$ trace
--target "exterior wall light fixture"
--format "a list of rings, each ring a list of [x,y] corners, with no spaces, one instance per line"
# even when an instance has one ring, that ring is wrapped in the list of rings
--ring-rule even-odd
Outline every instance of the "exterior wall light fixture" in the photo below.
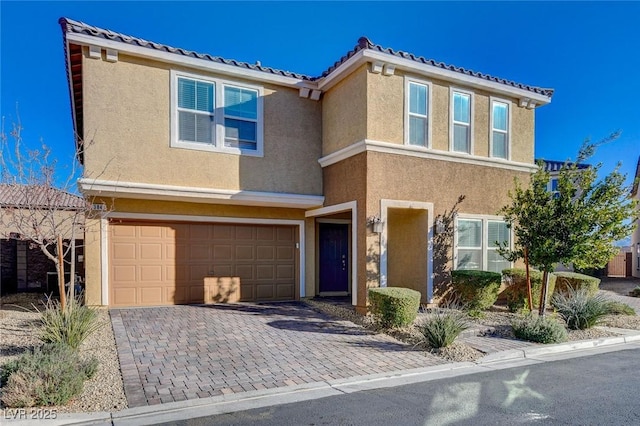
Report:
[[[380,217],[378,216],[371,216],[367,218],[367,224],[372,226],[372,229],[374,233],[381,233],[382,231],[382,222]]]

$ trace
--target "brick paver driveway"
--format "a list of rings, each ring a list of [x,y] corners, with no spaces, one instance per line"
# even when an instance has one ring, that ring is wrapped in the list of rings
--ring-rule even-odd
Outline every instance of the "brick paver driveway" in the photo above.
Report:
[[[384,335],[373,334],[349,322],[335,321],[301,303],[286,304],[179,306],[148,308],[118,309],[110,310],[123,376],[126,396],[131,407],[271,388],[435,365],[444,362]]]

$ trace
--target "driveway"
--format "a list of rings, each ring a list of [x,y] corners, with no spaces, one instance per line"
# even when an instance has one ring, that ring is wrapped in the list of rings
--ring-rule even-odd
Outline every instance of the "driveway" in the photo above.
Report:
[[[629,292],[639,285],[640,287],[640,279],[630,277],[632,278],[603,278],[599,287],[602,294],[607,298],[625,303],[629,305],[635,309],[636,313],[640,314],[640,298],[628,296]]]
[[[116,309],[110,311],[129,407],[148,405],[308,383],[436,365],[444,362],[385,335],[372,333],[350,322],[334,320],[313,310],[304,303],[254,304],[182,306],[146,308]]]

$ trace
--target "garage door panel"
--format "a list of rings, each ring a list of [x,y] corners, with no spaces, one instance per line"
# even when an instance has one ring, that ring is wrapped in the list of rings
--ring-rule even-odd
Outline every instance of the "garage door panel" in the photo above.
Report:
[[[254,253],[254,245],[236,245],[235,250],[235,261],[251,261],[255,260]]]
[[[293,261],[294,259],[294,247],[278,246],[276,249],[277,260],[280,261]]]
[[[276,295],[277,299],[291,299],[295,297],[295,288],[293,284],[280,284],[276,285]]]
[[[292,227],[278,227],[276,229],[277,241],[282,242],[294,242],[295,238],[294,231]]]
[[[145,282],[159,282],[164,281],[163,278],[162,269],[163,269],[162,265],[141,265],[139,271],[140,269],[140,274],[139,281],[144,283]]]
[[[164,300],[163,295],[163,286],[156,286],[154,287],[139,287],[140,303],[142,305],[154,305],[163,304]]]
[[[163,228],[165,227],[159,226],[148,225],[144,226],[139,226],[139,237],[146,239],[159,239],[163,238]]]
[[[259,280],[273,280],[275,277],[275,266],[273,265],[256,265],[256,279]]]
[[[268,241],[270,242],[275,241],[275,227],[270,227],[260,226],[256,228],[256,239],[259,241]]]
[[[123,283],[133,283],[137,281],[136,272],[137,270],[135,265],[119,265],[113,267],[113,278],[114,284]]]
[[[273,246],[262,246],[262,245],[256,247],[256,260],[261,261],[271,261],[275,260],[275,247]]]
[[[255,280],[255,276],[254,272],[255,268],[254,265],[236,265],[235,269],[236,273],[234,275],[239,278],[242,282],[246,280]]]
[[[213,260],[217,262],[223,262],[232,261],[233,257],[233,246],[226,244],[224,245],[215,245],[213,249]]]
[[[163,253],[163,245],[160,243],[139,243],[139,260],[152,260],[163,261],[162,251]]]
[[[115,223],[110,226],[110,301],[113,306],[157,305],[183,303],[287,300],[295,298],[296,278],[295,266],[297,253],[295,246],[296,228],[292,226],[216,224],[162,223]]]
[[[294,279],[294,269],[293,265],[276,265],[275,267],[276,271],[276,275],[275,279],[279,281],[286,280],[290,280]]]
[[[255,239],[255,227],[251,226],[235,226],[235,239],[240,241],[245,240],[251,240]]]
[[[117,243],[113,244],[112,253],[112,258],[120,260],[120,259],[125,260],[135,260],[137,255],[136,244],[133,242],[125,242],[121,243]]]

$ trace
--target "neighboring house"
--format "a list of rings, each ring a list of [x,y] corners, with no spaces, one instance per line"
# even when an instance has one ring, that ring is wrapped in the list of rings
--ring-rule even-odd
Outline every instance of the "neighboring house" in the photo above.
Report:
[[[432,301],[440,282],[433,278],[442,261],[434,257],[433,239],[438,217],[451,209],[460,195],[467,195],[455,220],[455,243],[451,251],[454,267],[499,271],[511,265],[497,254],[494,241],[511,241],[511,234],[497,211],[510,201],[507,194],[516,176],[525,181],[536,168],[534,160],[534,109],[551,102],[552,90],[522,84],[381,47],[364,38],[318,78],[170,47],[62,18],[74,126],[86,176],[78,182],[84,194],[109,203],[111,212],[86,223],[102,237],[86,241],[87,302],[94,305],[129,306],[245,300],[250,301],[289,300],[318,295],[348,295],[361,313],[366,309],[368,287],[399,286],[420,290],[424,302]]]
[[[53,227],[62,231],[65,241],[69,241],[71,234],[68,224],[77,219],[84,220],[83,210],[84,202],[82,197],[52,188],[45,188],[41,186],[13,185],[0,185],[0,281],[2,294],[29,291],[57,291],[57,277],[55,263],[44,254],[39,246],[23,237],[20,223],[32,223],[40,229],[43,235],[52,234],[48,231]],[[82,243],[84,235],[76,236],[77,257],[76,272],[80,277],[84,276]]]
[[[640,157],[639,155],[632,190],[632,195],[638,202],[636,220],[636,228],[632,236],[632,243],[631,247],[632,253],[632,275],[635,277],[640,278],[640,213],[640,192],[638,188],[640,183]]]

